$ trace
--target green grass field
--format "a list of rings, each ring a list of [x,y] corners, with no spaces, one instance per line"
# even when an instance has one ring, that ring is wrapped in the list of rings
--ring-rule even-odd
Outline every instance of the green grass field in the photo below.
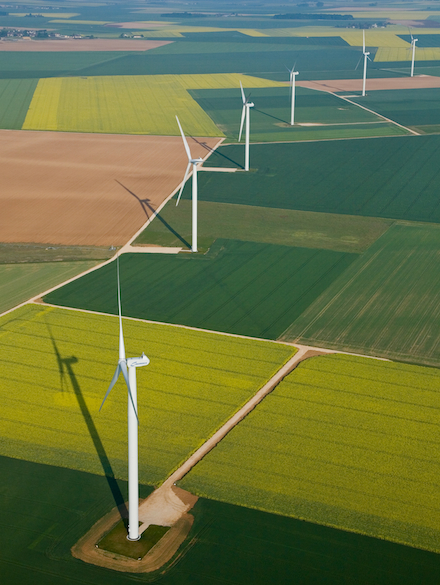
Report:
[[[127,585],[137,582],[159,583],[165,585],[204,585],[213,584],[246,585],[251,581],[253,585],[265,585],[272,582],[282,585],[290,584],[292,573],[302,585],[313,585],[319,582],[328,585],[372,585],[412,585],[416,582],[434,583],[439,572],[439,557],[435,554],[280,516],[200,498],[191,512],[195,518],[191,532],[180,550],[179,562],[167,566],[164,571],[142,576],[111,571],[81,562],[71,556],[70,549],[81,536],[114,505],[114,496],[127,496],[126,482],[108,482],[104,477],[71,470],[0,457],[0,472],[2,479],[2,497],[0,501],[1,524],[8,527],[0,534],[2,585],[72,585],[79,582],[85,585]],[[146,497],[152,489],[141,485],[141,497]]]
[[[200,201],[198,205],[198,249],[208,249],[217,238],[224,238],[300,247],[328,249],[343,252],[360,253],[370,246],[390,225],[390,221],[381,219],[309,212],[234,204]],[[192,204],[190,200],[181,200],[178,207],[174,204],[176,199],[172,199],[140,235],[134,243],[135,245],[144,244],[190,248],[191,236],[191,216]]]
[[[121,273],[126,289],[123,302],[123,315],[164,322],[181,324],[206,329],[272,339],[277,338],[356,258],[355,254],[304,248],[297,248],[231,240],[218,239],[207,255],[124,254],[121,258]],[[115,267],[112,263],[45,296],[46,302],[110,313],[117,313],[115,290]]]
[[[371,92],[362,99],[362,104],[371,109],[405,126],[410,127],[416,131],[423,133],[440,133],[440,108],[439,103],[440,89],[414,89],[410,90],[394,90],[388,91],[384,90]],[[359,101],[354,98],[353,101]]]
[[[192,54],[178,53],[163,54],[162,49],[156,53],[155,50],[140,54],[125,55],[109,62],[98,63],[82,69],[80,74],[92,76],[111,75],[203,74],[224,73],[236,73],[261,76],[270,78],[276,75],[286,76],[286,66],[292,66],[292,59],[297,59],[297,67],[301,72],[301,79],[338,79],[342,77],[357,78],[360,74],[355,69],[359,56],[359,48],[326,47],[298,50],[296,46],[294,51],[290,49],[277,51],[273,50],[267,51],[263,43],[260,51],[246,52],[241,49],[235,52],[223,52],[215,55],[201,51]],[[383,76],[381,70],[372,67],[369,76]],[[258,42],[258,38],[252,37],[252,43]],[[153,36],[161,36],[159,31]]]
[[[21,129],[34,93],[38,81],[34,79],[7,79],[5,80],[0,78],[0,128],[5,129]]]
[[[199,173],[199,196],[201,200],[299,210],[433,222],[440,222],[440,206],[438,202],[437,184],[440,171],[435,162],[440,152],[440,136],[412,136],[401,137],[291,144],[252,145],[250,149],[250,165],[253,172],[245,173]],[[242,166],[244,157],[244,146],[232,145],[219,148],[209,159],[205,166]],[[188,183],[183,196],[189,198],[190,188]]]
[[[203,496],[332,526],[439,552],[440,523],[438,513],[440,454],[437,413],[440,407],[440,375],[437,370],[358,357],[336,355],[309,359],[291,374],[209,454],[180,482],[182,487]]]
[[[118,353],[118,324],[116,318],[36,305],[27,305],[0,318],[2,423],[1,428],[0,454],[12,457],[106,475],[111,470],[115,477],[125,479],[127,475],[126,452],[126,429],[127,395],[122,381],[118,383],[100,413],[99,408],[116,366]],[[138,355],[145,350],[152,363],[138,373],[140,482],[156,485],[162,481],[236,411],[296,352],[289,346],[133,321],[125,321],[124,326],[127,355]]]
[[[81,51],[75,52],[24,52],[0,51],[0,79],[37,79],[47,77],[56,77],[70,75],[80,75],[82,69],[106,63],[111,68],[111,63],[128,54],[124,52]]]
[[[290,126],[291,107],[290,88],[286,86],[282,88],[272,88],[254,89],[247,92],[255,106],[251,111],[251,141],[256,142],[315,140],[343,137],[343,138],[372,136],[401,135],[405,133],[401,128],[382,119],[378,116],[326,93],[300,87],[296,88],[295,127]],[[242,104],[239,89],[209,90],[196,90],[190,92],[192,96],[227,137],[228,142],[238,142],[238,137]],[[285,79],[289,80],[287,71]],[[309,126],[302,126],[302,124],[312,124]]]
[[[438,303],[438,292],[440,284],[440,272],[438,268],[438,258],[440,251],[440,232],[437,226],[411,226],[395,225],[384,235],[327,290],[283,335],[283,339],[301,339],[304,343],[326,347],[331,347],[430,365],[440,366],[440,354],[438,342],[438,329],[440,325],[440,311]]]
[[[136,134],[177,135],[179,132],[175,117],[177,114],[186,134],[200,136],[222,136],[222,132],[218,129],[210,118],[188,93],[187,89],[210,88],[239,87],[239,80],[246,87],[262,87],[280,84],[264,79],[229,74],[231,75],[167,75],[47,78],[39,81],[22,129],[33,130],[47,130]]]
[[[5,311],[23,302],[36,295],[44,292],[54,286],[90,268],[97,263],[94,261],[81,261],[79,262],[59,262],[23,264],[0,264],[0,313]]]

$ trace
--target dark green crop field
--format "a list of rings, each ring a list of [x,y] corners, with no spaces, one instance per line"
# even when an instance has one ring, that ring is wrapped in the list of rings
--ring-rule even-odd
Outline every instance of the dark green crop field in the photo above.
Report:
[[[75,75],[82,75],[81,70],[104,63],[111,70],[113,61],[117,61],[125,56],[128,53],[120,52],[90,52],[86,51],[70,52],[18,52],[0,51],[0,79],[38,79],[44,77],[51,77]]]
[[[165,572],[141,575],[124,574],[89,565],[73,558],[69,550],[81,536],[121,498],[126,497],[127,483],[85,473],[1,457],[2,496],[0,500],[0,509],[2,521],[0,564],[3,585],[125,585],[142,582],[166,585],[245,585],[290,584],[293,574],[299,584],[352,585],[413,585],[417,582],[434,584],[440,567],[440,557],[431,553],[284,517],[200,498],[192,512],[195,517],[193,528],[179,552],[181,556],[179,562],[167,567]],[[141,497],[146,497],[152,489],[141,485]]]
[[[356,98],[352,98],[353,101],[357,101],[363,105],[401,124],[412,128],[423,133],[440,133],[440,89],[434,88],[429,89],[393,90],[389,91],[385,90],[369,92],[361,101]]]
[[[4,80],[0,78],[0,128],[5,129],[21,129],[24,121],[38,81],[37,79],[6,79]]]
[[[223,238],[282,245],[326,249],[344,252],[361,253],[391,226],[392,221],[375,218],[309,212],[244,205],[198,201],[198,250],[208,249],[217,238]],[[136,245],[149,244],[190,249],[192,204],[190,200],[181,200],[177,207],[173,198],[139,236],[135,242]]]
[[[329,138],[395,135],[405,133],[400,127],[385,121],[378,116],[330,94],[300,87],[296,87],[295,114],[295,127],[290,126],[291,106],[290,87],[276,88],[253,89],[247,93],[255,106],[251,111],[251,141],[256,142],[309,140],[317,140]],[[192,96],[226,135],[229,142],[237,142],[241,116],[242,102],[239,88],[222,90],[199,90],[189,91]],[[288,80],[288,72],[285,73],[286,84]],[[312,124],[307,126],[301,126],[301,124]]]
[[[437,163],[440,153],[440,136],[433,135],[318,142],[290,144],[251,145],[250,152],[251,173],[199,173],[199,197],[203,200],[309,211],[368,216],[430,222],[440,222],[440,200],[438,192],[440,177],[440,167]],[[219,148],[209,159],[207,166],[242,166],[244,157],[244,145],[232,145]],[[189,182],[184,191],[184,197],[190,198]]]
[[[266,51],[263,44],[261,50],[252,52],[226,52],[217,54],[214,59],[212,53],[195,52],[190,58],[187,54],[164,54],[160,51],[153,50],[143,54],[134,54],[123,56],[110,62],[93,65],[82,69],[81,74],[93,76],[100,75],[192,74],[205,73],[226,73],[269,74],[286,74],[286,65],[292,66],[292,59],[296,60],[298,69],[302,72],[310,72],[308,78],[320,79],[322,71],[331,72],[331,78],[337,78],[340,70],[345,70],[348,76],[356,78],[360,75],[355,69],[359,56],[359,51],[349,47],[345,48],[317,49],[297,51],[287,50],[276,51],[272,50]]]
[[[185,255],[126,254],[121,257],[121,277],[124,283],[123,314],[128,316],[251,336],[273,339],[279,336],[351,263],[358,256],[332,251],[289,247],[218,239],[206,255]],[[112,263],[61,288],[45,297],[46,302],[109,313],[117,313],[114,265]]]
[[[440,326],[440,307],[439,303],[440,271],[438,260],[440,253],[440,229],[436,226],[424,226],[420,227],[395,225],[364,253],[286,332],[281,338],[291,341],[296,339],[308,344],[341,349],[435,366],[440,366],[439,330]]]

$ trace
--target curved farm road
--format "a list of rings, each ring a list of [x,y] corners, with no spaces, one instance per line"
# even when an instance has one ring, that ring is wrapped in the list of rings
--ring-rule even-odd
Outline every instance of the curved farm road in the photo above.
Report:
[[[172,558],[188,534],[193,522],[193,516],[188,513],[197,501],[197,497],[173,484],[181,479],[242,420],[302,361],[310,357],[336,352],[330,350],[297,345],[298,351],[262,388],[207,441],[196,451],[157,489],[139,505],[140,533],[152,524],[172,527],[164,537],[139,561],[104,551],[96,547],[96,543],[120,520],[120,511],[116,508],[95,524],[89,532],[71,549],[73,556],[89,563],[119,571],[136,573],[151,572],[157,570]]]

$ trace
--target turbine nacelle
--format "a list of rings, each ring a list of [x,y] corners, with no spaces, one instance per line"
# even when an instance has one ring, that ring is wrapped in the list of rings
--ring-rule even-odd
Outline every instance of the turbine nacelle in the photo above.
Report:
[[[142,356],[139,357],[129,358],[126,359],[127,366],[130,368],[135,367],[140,367],[148,365],[150,362],[149,358],[144,354],[146,353],[142,353]]]

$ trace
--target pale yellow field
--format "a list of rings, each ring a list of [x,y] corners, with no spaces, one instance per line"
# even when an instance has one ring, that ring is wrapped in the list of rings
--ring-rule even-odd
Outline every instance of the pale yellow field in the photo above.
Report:
[[[261,87],[282,87],[282,83],[236,74],[213,74],[197,75],[113,76],[54,78],[40,79],[22,128],[28,130],[46,130],[124,134],[178,135],[178,130],[175,117],[177,114],[187,134],[198,136],[224,136],[211,119],[190,95],[187,89],[215,89],[236,87],[238,98],[240,79],[246,88]]]
[[[412,53],[410,49],[396,48],[390,48],[380,47],[376,53],[374,61],[377,62],[410,61]],[[416,48],[415,59],[417,61],[421,61],[440,60],[440,48]]]
[[[367,47],[379,47],[402,48],[409,48],[410,44],[399,37],[395,34],[385,31],[368,30],[365,35]],[[363,47],[363,34],[361,30],[357,31],[352,31],[345,33],[341,33],[339,36],[349,44],[349,45]]]

